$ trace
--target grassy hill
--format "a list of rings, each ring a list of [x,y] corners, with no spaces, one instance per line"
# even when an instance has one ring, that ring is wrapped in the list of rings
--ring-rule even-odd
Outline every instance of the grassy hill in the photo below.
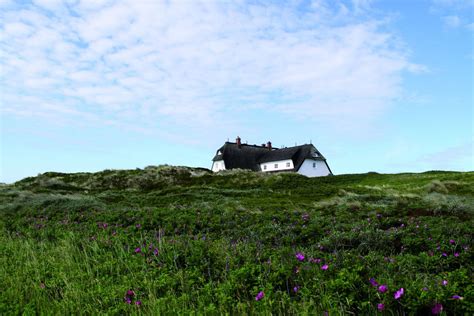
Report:
[[[208,169],[159,166],[133,170],[106,170],[101,172],[68,174],[49,172],[0,187],[0,289],[0,314],[140,313],[151,314],[248,314],[261,313],[312,314],[428,314],[435,312],[461,315],[474,313],[473,258],[474,172],[448,172],[436,171],[417,174],[379,174],[375,173],[308,178],[295,174],[266,174],[241,171],[229,171],[213,175]]]

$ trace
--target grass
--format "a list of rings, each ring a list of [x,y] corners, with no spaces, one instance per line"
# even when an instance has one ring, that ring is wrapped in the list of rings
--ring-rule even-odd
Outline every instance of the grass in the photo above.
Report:
[[[430,172],[419,174],[379,174],[375,173],[314,178],[307,178],[294,174],[264,174],[241,171],[229,171],[215,175],[204,169],[165,166],[151,167],[140,170],[108,170],[97,173],[64,174],[51,172],[0,187],[0,288],[0,314],[207,314],[343,314],[430,314],[437,303],[442,305],[442,314],[462,315],[474,313],[473,256],[474,172]],[[389,288],[384,294],[370,283],[371,278]],[[404,295],[396,300],[393,293],[404,288]],[[266,295],[260,300],[254,299],[261,290]],[[305,256],[301,261],[295,256],[298,252]],[[378,311],[378,304],[384,304],[384,311]]]

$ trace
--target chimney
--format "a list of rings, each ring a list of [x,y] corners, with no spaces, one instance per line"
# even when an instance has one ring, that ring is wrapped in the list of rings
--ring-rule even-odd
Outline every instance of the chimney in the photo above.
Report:
[[[271,152],[272,148],[272,144],[269,140],[267,143],[267,147],[269,151],[270,150]]]
[[[236,143],[239,149],[240,147],[241,149],[241,139],[238,135],[236,139]]]

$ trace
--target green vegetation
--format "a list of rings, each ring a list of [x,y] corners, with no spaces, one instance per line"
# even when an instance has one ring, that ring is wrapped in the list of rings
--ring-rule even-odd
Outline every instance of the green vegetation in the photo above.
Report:
[[[435,172],[388,175],[375,173],[314,178],[307,178],[294,174],[265,174],[237,171],[214,174],[205,169],[162,166],[133,170],[108,170],[97,173],[64,174],[51,172],[0,187],[0,314],[141,314],[298,314],[321,315],[326,312],[330,314],[435,314],[474,314],[473,256],[474,172]]]

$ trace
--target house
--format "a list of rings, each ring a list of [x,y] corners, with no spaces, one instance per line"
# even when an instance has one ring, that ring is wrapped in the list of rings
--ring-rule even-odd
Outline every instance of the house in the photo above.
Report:
[[[298,146],[281,148],[273,148],[271,142],[260,146],[256,145],[241,144],[241,138],[238,136],[235,143],[227,142],[215,152],[217,153],[212,160],[213,162],[211,170],[215,172],[223,170],[234,169],[238,168],[264,172],[295,172],[310,177],[333,175],[324,156],[311,144],[307,144]]]

